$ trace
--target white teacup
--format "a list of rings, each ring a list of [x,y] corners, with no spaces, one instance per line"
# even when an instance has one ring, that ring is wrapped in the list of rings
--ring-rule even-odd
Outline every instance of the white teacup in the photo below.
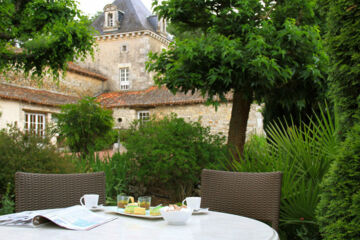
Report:
[[[81,205],[86,207],[89,208],[97,207],[98,206],[98,202],[99,196],[98,194],[87,194],[83,195],[80,199],[80,203]]]
[[[185,200],[187,204],[186,205],[192,209],[194,210],[198,210],[200,209],[201,201],[201,197],[187,197],[187,198],[183,200],[182,204],[183,204],[184,206]]]

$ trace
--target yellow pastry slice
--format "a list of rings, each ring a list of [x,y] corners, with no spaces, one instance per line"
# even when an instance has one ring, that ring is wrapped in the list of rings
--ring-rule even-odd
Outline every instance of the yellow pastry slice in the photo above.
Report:
[[[145,215],[146,213],[146,209],[144,208],[139,207],[135,207],[134,210],[134,214],[139,215]]]
[[[124,213],[134,214],[134,209],[138,206],[128,205],[127,205],[124,210]]]

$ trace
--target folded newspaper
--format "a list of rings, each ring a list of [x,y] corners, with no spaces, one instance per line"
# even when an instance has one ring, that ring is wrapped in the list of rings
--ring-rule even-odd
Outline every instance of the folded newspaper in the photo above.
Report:
[[[101,214],[97,214],[82,206],[73,206],[66,208],[45,210],[33,211],[28,211],[12,214],[0,216],[0,225],[27,226],[37,226],[44,223],[48,222],[52,222],[59,226],[67,229],[76,230],[89,230],[103,224],[118,218],[113,216],[108,216]]]

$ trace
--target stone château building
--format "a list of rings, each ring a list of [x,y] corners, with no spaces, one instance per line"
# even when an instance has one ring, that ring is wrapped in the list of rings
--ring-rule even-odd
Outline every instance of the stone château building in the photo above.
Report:
[[[126,128],[133,120],[138,119],[146,120],[151,116],[164,116],[173,113],[188,120],[197,121],[199,118],[204,126],[210,126],[212,132],[227,135],[231,112],[231,97],[229,103],[220,105],[216,111],[214,107],[204,105],[205,101],[199,94],[192,95],[179,93],[174,95],[164,87],[155,87],[153,80],[153,73],[146,72],[145,67],[149,51],[158,52],[167,47],[171,40],[166,30],[166,22],[151,14],[140,0],[117,0],[110,4],[106,5],[103,12],[93,23],[93,27],[99,32],[95,37],[97,41],[94,59],[90,57],[83,62],[70,63],[67,74],[56,84],[52,79],[43,79],[43,83],[40,87],[36,81],[20,75],[11,75],[0,77],[0,123],[0,128],[5,127],[7,123],[17,122],[18,126],[41,132],[53,118],[53,114],[59,112],[60,105],[77,101],[80,97],[85,95],[96,96],[103,106],[112,109],[117,128]],[[252,105],[248,125],[248,132],[262,132],[262,117],[258,105]]]

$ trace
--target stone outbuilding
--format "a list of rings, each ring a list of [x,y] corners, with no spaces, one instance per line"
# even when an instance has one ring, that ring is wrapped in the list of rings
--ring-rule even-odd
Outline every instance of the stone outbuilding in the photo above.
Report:
[[[66,75],[61,77],[59,81],[57,82],[49,76],[41,79],[35,79],[25,76],[20,73],[11,72],[4,76],[0,76],[0,129],[6,128],[8,124],[15,124],[21,129],[32,131],[42,135],[47,126],[52,123],[56,123],[56,113],[60,113],[60,106],[66,104],[75,103],[83,96],[93,96],[101,94],[105,88],[106,77],[100,74],[88,70],[73,63],[69,63]]]

